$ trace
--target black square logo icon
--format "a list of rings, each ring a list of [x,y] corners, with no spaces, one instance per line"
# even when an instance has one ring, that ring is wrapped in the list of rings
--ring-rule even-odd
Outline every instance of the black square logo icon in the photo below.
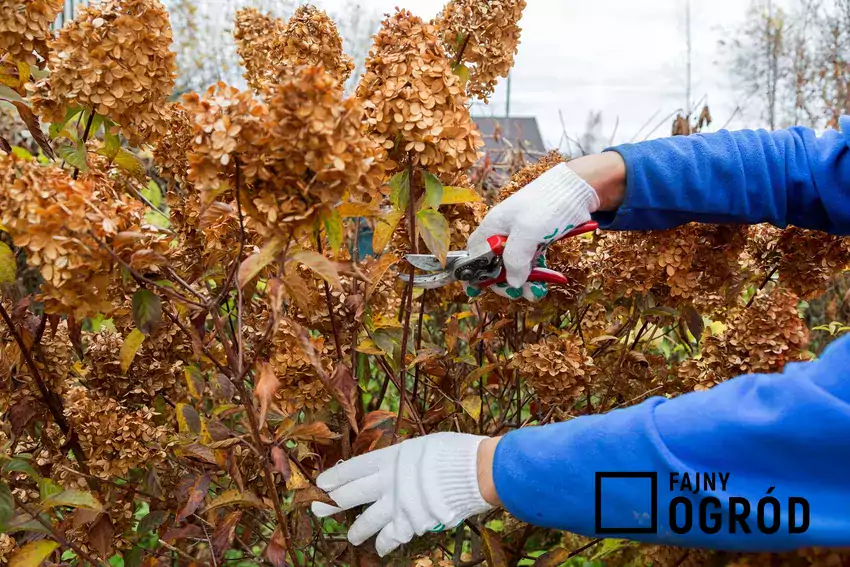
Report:
[[[602,535],[617,535],[658,534],[657,508],[658,488],[658,476],[656,472],[596,472],[595,477],[595,523],[596,533]],[[624,523],[622,510],[617,515],[618,520],[606,522],[605,514],[606,494],[606,486],[609,495],[608,510],[612,504],[610,496],[618,484],[622,487],[627,487],[628,491],[637,494],[640,499],[645,499],[649,510],[649,526],[646,525],[645,517],[635,517],[632,525],[609,525],[619,523]]]

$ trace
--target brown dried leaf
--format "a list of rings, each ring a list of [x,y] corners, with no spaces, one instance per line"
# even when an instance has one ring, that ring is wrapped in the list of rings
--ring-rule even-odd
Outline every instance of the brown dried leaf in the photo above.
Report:
[[[301,424],[296,427],[285,436],[291,439],[316,442],[317,444],[329,445],[331,441],[338,439],[340,435],[332,432],[324,422],[318,421],[308,424]]]
[[[372,412],[371,412],[364,417],[362,421],[362,429],[364,430],[376,428],[389,420],[396,419],[397,413],[385,410],[377,410]]]
[[[356,438],[352,445],[352,451],[355,456],[369,452],[374,449],[377,443],[383,435],[383,430],[375,428],[371,429],[363,430]]]
[[[483,552],[489,567],[508,567],[507,558],[501,542],[495,532],[486,527],[481,530]]]
[[[570,552],[563,548],[556,548],[556,549],[549,551],[535,560],[533,567],[558,567],[567,562],[570,556]]]
[[[329,259],[321,254],[311,251],[303,251],[293,255],[291,260],[302,264],[333,286],[339,290],[343,289],[339,274],[337,269]]]
[[[186,502],[175,518],[175,523],[178,523],[195,512],[200,505],[206,495],[210,485],[211,481],[210,477],[205,474],[196,478],[192,484],[189,490]]]
[[[38,119],[31,109],[23,103],[13,101],[12,103],[16,108],[21,118],[26,125],[33,138],[42,150],[46,156],[52,159],[56,158],[48,139],[43,132]]]
[[[357,382],[354,379],[351,370],[347,365],[340,363],[336,367],[333,375],[330,380],[331,392],[334,397],[341,405],[355,434],[359,432],[356,416],[356,402],[359,391]]]
[[[212,549],[217,561],[220,562],[223,556],[225,551],[229,549],[234,539],[236,527],[242,516],[243,512],[240,510],[235,510],[227,515],[216,528],[211,539]]]
[[[237,280],[239,287],[243,288],[267,266],[274,261],[278,254],[284,250],[286,242],[283,238],[275,237],[267,243],[259,252],[254,254],[246,259],[241,263],[238,271]]]
[[[224,506],[232,506],[253,507],[261,509],[267,508],[266,504],[252,492],[232,489],[223,492],[211,502],[205,511],[208,512]]]
[[[112,546],[114,531],[113,525],[108,514],[102,514],[99,519],[90,529],[88,533],[88,541],[91,546],[96,549],[101,557],[110,557],[112,553]]]
[[[274,471],[280,473],[285,483],[288,482],[291,476],[291,468],[289,459],[284,450],[276,445],[271,448],[272,463]]]
[[[368,276],[369,278],[369,284],[366,293],[366,301],[370,299],[376,288],[384,277],[388,269],[393,265],[399,262],[399,258],[392,254],[388,254],[382,255],[378,261],[370,268]]]
[[[264,552],[264,557],[275,567],[287,567],[286,556],[286,542],[279,526],[274,532]]]

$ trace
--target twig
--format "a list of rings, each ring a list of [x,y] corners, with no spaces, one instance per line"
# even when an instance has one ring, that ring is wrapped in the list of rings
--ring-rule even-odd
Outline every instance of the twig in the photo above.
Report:
[[[471,38],[471,32],[468,32],[460,49],[453,64],[453,68],[454,68],[461,64],[462,58]]]
[[[746,308],[749,308],[753,303],[758,295],[758,292],[762,290],[772,278],[778,270],[780,266],[776,265],[778,266],[774,267],[761,284],[758,289],[753,294],[753,295],[747,303]]]

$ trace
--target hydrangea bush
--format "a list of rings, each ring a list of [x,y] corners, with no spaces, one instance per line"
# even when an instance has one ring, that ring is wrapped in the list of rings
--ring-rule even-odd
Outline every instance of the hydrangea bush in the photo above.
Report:
[[[484,143],[468,111],[472,98],[486,99],[514,64],[524,0],[452,0],[433,22],[401,9],[385,17],[354,95],[346,99],[342,86],[354,69],[333,22],[319,9],[303,5],[287,23],[248,8],[237,13],[234,34],[249,91],[222,83],[172,99],[176,71],[168,12],[158,0],[101,0],[79,10],[77,18],[55,33],[49,27],[62,2],[0,0],[0,100],[21,130],[0,140],[0,563],[84,565],[376,565],[374,549],[349,547],[344,536],[351,513],[322,521],[309,514],[310,502],[328,500],[313,480],[328,465],[416,436],[447,430],[497,435],[522,427],[612,411],[647,399],[705,389],[745,372],[776,372],[789,362],[809,359],[808,338],[846,331],[840,324],[808,329],[803,315],[850,262],[846,240],[799,229],[694,225],[654,233],[601,233],[559,243],[548,251],[548,263],[571,278],[538,303],[512,302],[490,293],[470,299],[459,285],[423,292],[401,282],[404,253],[429,251],[439,257],[462,247],[489,208],[569,157],[554,153],[518,169],[504,188],[484,194],[471,182]],[[838,564],[848,558],[836,551],[814,550],[783,556],[727,555],[585,538],[523,524],[495,510],[449,532],[422,537],[395,553],[391,561],[414,566],[552,564],[604,561],[609,565]]]

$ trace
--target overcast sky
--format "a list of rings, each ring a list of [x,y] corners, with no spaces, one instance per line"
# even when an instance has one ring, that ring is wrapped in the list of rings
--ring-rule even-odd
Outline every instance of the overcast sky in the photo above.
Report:
[[[610,136],[619,117],[615,142],[630,141],[653,115],[658,115],[639,138],[663,120],[653,137],[669,134],[671,120],[662,119],[685,105],[686,65],[685,0],[527,0],[528,5],[521,21],[523,32],[512,80],[511,114],[517,116],[536,116],[547,144],[557,147],[562,135],[559,111],[570,136],[577,137],[583,130],[589,111],[603,111],[603,132]],[[692,0],[693,92],[695,102],[706,95],[718,129],[724,126],[733,114],[739,98],[729,87],[728,75],[717,42],[743,20],[749,0]],[[432,18],[444,4],[443,0],[359,0],[363,6],[380,14],[393,11],[396,5],[405,6],[424,18]],[[506,83],[503,79],[488,107],[476,106],[475,114],[505,115]],[[344,0],[316,0],[316,4],[331,11],[339,8]],[[751,126],[737,117],[727,126],[731,128]]]

